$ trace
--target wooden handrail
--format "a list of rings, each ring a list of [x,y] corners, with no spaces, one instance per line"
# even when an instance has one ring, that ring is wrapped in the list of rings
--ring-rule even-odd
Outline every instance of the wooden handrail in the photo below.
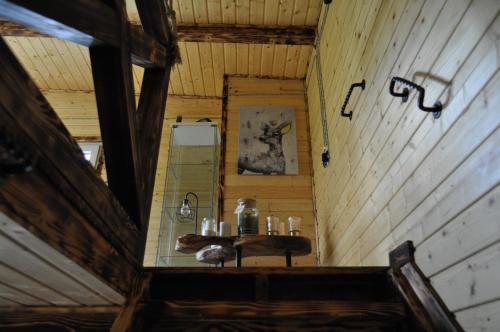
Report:
[[[416,263],[414,256],[415,249],[411,241],[406,241],[391,252],[389,256],[391,269],[390,273],[394,283],[407,305],[414,321],[425,331],[454,332],[463,332],[463,329],[456,320],[430,282],[425,276]]]

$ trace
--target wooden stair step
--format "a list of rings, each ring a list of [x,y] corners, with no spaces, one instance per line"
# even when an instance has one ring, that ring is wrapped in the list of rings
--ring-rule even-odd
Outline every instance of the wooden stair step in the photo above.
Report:
[[[152,300],[178,301],[189,300],[212,301],[355,301],[399,301],[394,288],[387,274],[387,268],[383,267],[353,268],[315,268],[210,268],[167,268],[150,270],[152,277],[150,287],[150,295]]]
[[[335,331],[351,330],[372,331],[397,331],[404,323],[406,317],[404,303],[381,302],[334,301],[326,302],[321,301],[301,302],[241,302],[193,301],[153,301],[148,306],[151,317],[144,317],[151,320],[154,331],[170,330],[168,331],[185,330],[193,331],[216,330],[228,331],[235,330],[246,330],[250,331],[271,330],[278,328],[283,331],[304,330],[322,330],[326,331],[335,327]]]

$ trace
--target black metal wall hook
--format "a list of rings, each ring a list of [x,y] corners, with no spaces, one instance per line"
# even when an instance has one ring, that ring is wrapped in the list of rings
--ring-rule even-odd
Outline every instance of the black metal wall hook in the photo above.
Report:
[[[357,83],[353,83],[350,88],[347,95],[346,96],[343,104],[341,110],[341,116],[345,117],[349,117],[350,120],[352,120],[352,111],[348,113],[345,112],[345,110],[349,101],[351,95],[354,88],[359,87],[363,90],[365,89],[365,81],[364,78],[361,82]]]
[[[418,106],[420,110],[433,113],[433,117],[437,120],[440,116],[442,111],[442,105],[440,101],[436,101],[433,107],[428,107],[424,105],[425,92],[424,88],[412,82],[400,77],[393,77],[390,83],[390,94],[393,96],[402,98],[403,103],[408,101],[409,93],[409,89],[415,89],[419,92],[418,99]],[[395,92],[395,84],[398,82],[406,86],[401,92]]]

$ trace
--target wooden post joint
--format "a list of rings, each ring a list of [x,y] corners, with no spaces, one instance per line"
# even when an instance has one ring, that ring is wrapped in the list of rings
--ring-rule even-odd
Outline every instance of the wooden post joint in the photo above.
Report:
[[[415,261],[414,257],[415,249],[412,241],[406,241],[393,250],[389,253],[389,257],[390,265],[392,269],[399,269],[407,263],[413,262]]]

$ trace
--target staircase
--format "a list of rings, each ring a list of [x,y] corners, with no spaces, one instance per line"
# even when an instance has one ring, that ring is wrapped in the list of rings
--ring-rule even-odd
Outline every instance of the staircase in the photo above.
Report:
[[[463,331],[415,263],[413,257],[413,245],[408,242],[391,252],[391,267],[333,267],[311,268],[209,268],[197,269],[173,268],[147,269],[137,284],[133,295],[114,323],[112,331],[414,331]]]

